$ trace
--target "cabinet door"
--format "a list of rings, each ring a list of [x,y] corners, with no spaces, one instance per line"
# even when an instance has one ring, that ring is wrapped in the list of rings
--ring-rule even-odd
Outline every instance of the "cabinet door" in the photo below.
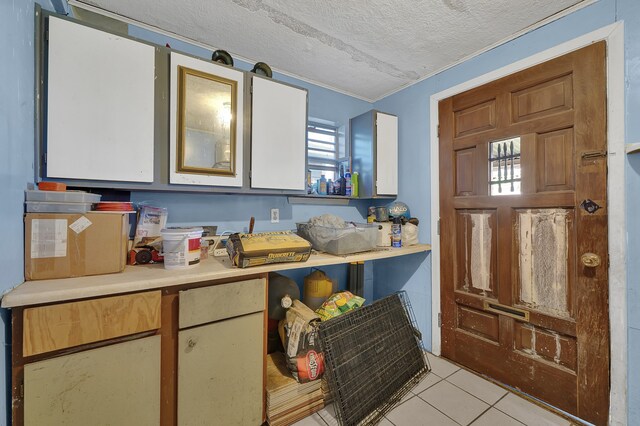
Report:
[[[149,425],[157,426],[160,421],[160,335],[145,338],[54,358],[24,365],[24,409],[25,425],[130,425],[134,426]]]
[[[178,424],[182,426],[195,425],[260,425],[262,421],[263,397],[263,311],[181,331],[179,333],[178,354]]]
[[[153,182],[155,49],[151,46],[51,16],[49,22],[46,129],[46,177],[58,178],[143,182]]]
[[[305,90],[282,84],[265,78],[253,77],[252,82],[251,154],[251,188],[295,190],[305,190],[307,103],[307,94]]]
[[[396,116],[391,115],[378,112],[376,115],[376,195],[397,195],[398,191],[398,122]]]
[[[170,59],[170,126],[169,147],[170,184],[204,185],[238,187],[243,186],[244,90],[244,75],[242,71],[218,64],[171,52]],[[182,151],[184,157],[183,162],[191,164],[196,170],[179,170],[180,151],[178,134],[184,131],[185,145]],[[180,69],[188,70],[195,76],[195,80],[190,83],[193,91],[189,94],[185,84],[180,84]],[[231,102],[226,102],[221,93],[210,92],[211,87],[205,82],[212,83],[211,78],[215,87],[231,88]],[[228,174],[215,172],[211,169],[207,173],[207,168],[220,167],[217,163],[226,163],[233,172]],[[185,105],[193,103],[197,106],[201,106],[201,110],[191,110]],[[182,100],[178,96],[183,89]],[[225,145],[224,133],[228,137]],[[197,167],[204,167],[199,172]]]

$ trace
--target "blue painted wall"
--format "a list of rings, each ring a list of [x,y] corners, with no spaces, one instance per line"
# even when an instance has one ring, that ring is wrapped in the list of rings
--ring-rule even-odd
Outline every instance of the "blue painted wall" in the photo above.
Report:
[[[597,3],[375,103],[375,108],[399,115],[400,199],[408,203],[413,215],[421,219],[420,240],[428,243],[430,238],[429,97],[435,93],[616,21],[625,20],[627,142],[640,142],[640,121],[634,118],[640,116],[640,4],[637,0],[601,0]],[[23,281],[22,234],[23,189],[33,178],[33,8],[34,0],[2,0],[0,4],[0,56],[3,60],[0,72],[0,122],[0,213],[0,271],[0,292],[9,289]],[[345,207],[331,206],[289,205],[285,197],[176,194],[134,192],[132,201],[147,201],[170,208],[170,224],[181,225],[210,223],[234,230],[245,230],[250,216],[256,216],[256,231],[294,227],[296,222],[317,214],[331,212],[352,220],[363,220],[367,202],[358,202]],[[640,231],[636,213],[640,207],[640,154],[628,157],[626,171],[628,246],[629,348],[629,424],[640,424],[640,310],[639,293],[640,259]],[[431,341],[431,260],[429,255],[413,255],[397,261],[377,261],[368,272],[369,291],[377,298],[399,289],[407,289],[426,344]],[[275,75],[279,79],[310,89],[310,116],[348,126],[348,119],[372,108],[369,103],[281,75]],[[163,44],[168,41],[175,49],[207,58],[210,52],[131,26],[131,35]],[[276,227],[268,222],[269,209],[274,207],[281,208],[281,223]],[[0,329],[0,339],[5,345],[8,340],[5,311]],[[330,276],[344,277],[344,267],[329,268]],[[0,412],[9,413],[7,398],[0,400]],[[0,373],[0,386],[8,386],[7,374]],[[5,364],[8,360],[7,351],[0,351],[0,358]],[[290,273],[299,279],[309,271]],[[239,68],[250,69],[252,64],[238,63]],[[6,424],[8,418],[0,417],[0,424]],[[371,290],[372,278],[376,280],[376,288]]]
[[[0,75],[0,158],[0,262],[0,290],[1,294],[24,281],[23,240],[23,212],[24,192],[27,182],[33,181],[34,131],[34,0],[22,0],[4,1],[0,2]],[[10,384],[10,311],[0,309],[0,341],[2,345],[0,352],[0,368],[0,389],[7,389]],[[0,425],[9,424],[10,408],[10,393],[6,391],[0,399]],[[50,3],[43,1],[43,7],[53,9]]]

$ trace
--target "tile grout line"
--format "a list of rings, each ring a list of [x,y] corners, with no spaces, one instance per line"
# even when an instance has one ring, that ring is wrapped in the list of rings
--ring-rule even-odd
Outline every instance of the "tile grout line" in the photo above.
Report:
[[[496,401],[496,403],[492,404],[489,403],[485,401],[474,395],[465,389],[445,379],[442,379],[445,381],[455,387],[461,390],[477,399],[491,407],[501,400],[503,398],[511,392],[505,390],[506,393]],[[489,382],[487,381],[487,383],[491,383]]]
[[[435,373],[432,373],[435,375],[439,377],[441,377],[442,380],[444,380],[449,377],[450,377],[458,371],[461,369],[457,368],[459,369],[451,373],[445,377],[440,376]]]
[[[319,414],[319,413],[320,410],[313,414],[318,414],[318,416],[321,420],[326,426],[330,426],[328,422],[325,420],[323,416]]]
[[[507,391],[507,393],[497,400],[492,406],[493,406],[497,405],[500,401],[507,397],[511,392],[509,391]]]
[[[414,393],[412,390],[411,393],[415,396],[419,396],[419,394],[427,390],[436,385],[446,379],[441,378],[434,373],[434,376],[438,377],[439,379],[438,381],[424,389],[420,392],[418,393]],[[418,386],[417,384],[416,387]]]
[[[508,391],[507,390],[507,394],[506,394],[497,401],[496,402],[492,407],[508,417],[526,426],[526,423],[517,418],[516,418],[497,407],[496,405],[501,401],[514,392]]]
[[[483,411],[475,418],[470,422],[466,425],[468,426],[472,425],[472,424],[486,413],[493,407],[489,405],[484,411]]]
[[[452,383],[445,379],[442,379],[442,381],[446,381],[449,384],[455,387],[481,402],[487,405],[487,408],[486,408],[476,417],[470,422],[466,424],[469,425],[475,421],[485,413],[491,408],[492,408],[492,405],[482,400],[464,389],[461,388],[453,383]],[[424,401],[428,403],[432,406],[434,406],[425,399],[420,397],[420,395],[416,395]],[[447,377],[451,377],[454,373]],[[437,383],[433,385],[430,388],[436,385]]]
[[[417,396],[417,397],[442,414],[446,417],[448,418],[456,424],[463,426],[458,422],[456,421],[448,415],[424,399],[419,396]]]
[[[385,419],[394,426],[398,426],[394,424],[396,423],[393,423],[386,415],[382,417]]]

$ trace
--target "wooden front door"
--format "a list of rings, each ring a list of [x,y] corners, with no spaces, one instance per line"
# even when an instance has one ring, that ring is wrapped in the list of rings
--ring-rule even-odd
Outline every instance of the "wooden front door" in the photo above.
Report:
[[[606,425],[608,413],[609,383],[609,350],[606,171],[606,112],[605,47],[604,41],[439,102],[440,164],[442,339],[443,356],[591,422]]]

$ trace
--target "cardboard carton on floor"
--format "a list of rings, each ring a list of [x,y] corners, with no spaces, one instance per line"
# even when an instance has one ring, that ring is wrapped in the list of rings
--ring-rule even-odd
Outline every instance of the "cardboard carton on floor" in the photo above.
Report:
[[[27,213],[25,217],[25,280],[31,280],[75,277],[120,272],[125,268],[128,237],[128,215],[117,213],[96,213],[74,214],[44,213]]]

